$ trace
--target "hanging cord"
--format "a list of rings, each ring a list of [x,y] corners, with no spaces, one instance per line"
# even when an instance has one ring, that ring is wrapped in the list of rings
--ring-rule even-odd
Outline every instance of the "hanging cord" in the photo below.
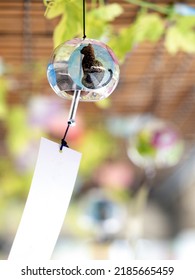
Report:
[[[80,90],[76,90],[74,93],[74,94],[71,106],[69,117],[68,124],[63,137],[61,140],[60,151],[62,151],[63,147],[65,147],[70,148],[65,140],[66,137],[70,126],[73,126],[75,123],[74,119],[75,117],[78,104],[80,96],[81,91]],[[85,0],[83,0],[83,39],[87,38],[86,37],[85,30]]]
[[[85,12],[86,8],[85,7],[85,0],[83,0],[83,39],[87,38],[86,37],[85,30]]]
[[[70,125],[69,121],[66,129],[66,130],[62,139],[61,138],[61,143],[60,150],[61,152],[64,146],[68,148],[69,148],[69,147],[66,141],[65,140],[67,134],[70,126]]]

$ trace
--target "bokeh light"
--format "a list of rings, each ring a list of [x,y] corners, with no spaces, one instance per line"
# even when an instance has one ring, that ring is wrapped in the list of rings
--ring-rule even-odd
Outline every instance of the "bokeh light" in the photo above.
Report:
[[[134,164],[142,168],[149,168],[147,167],[156,168],[164,168],[173,166],[177,164],[180,160],[182,156],[184,149],[184,143],[177,129],[171,124],[156,118],[154,118],[142,124],[142,125],[134,134],[129,137],[128,142],[128,155]]]

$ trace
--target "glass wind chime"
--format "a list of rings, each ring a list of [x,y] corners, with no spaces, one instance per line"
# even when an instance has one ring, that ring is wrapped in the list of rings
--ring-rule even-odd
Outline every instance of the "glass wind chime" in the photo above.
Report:
[[[92,39],[86,38],[85,29],[85,0],[83,0],[83,38],[75,38],[61,44],[55,49],[53,53],[47,69],[47,77],[50,85],[56,94],[61,97],[67,99],[72,100],[66,129],[61,142],[60,150],[62,151],[63,147],[68,147],[67,143],[65,140],[70,126],[76,125],[75,118],[79,101],[97,101],[102,100],[110,95],[117,86],[119,78],[119,67],[117,59],[111,49],[107,45],[100,41]]]

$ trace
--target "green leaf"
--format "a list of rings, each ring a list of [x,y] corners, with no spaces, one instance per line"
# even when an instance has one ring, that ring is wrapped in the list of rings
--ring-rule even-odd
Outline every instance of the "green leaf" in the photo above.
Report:
[[[165,46],[169,53],[173,54],[173,55],[180,51],[183,51],[189,53],[194,53],[195,51],[195,36],[194,32],[189,30],[185,32],[183,32],[177,27],[179,26],[173,26],[169,28],[166,34],[165,41]]]
[[[195,16],[182,16],[174,15],[171,20],[173,24],[169,27],[166,33],[165,40],[165,46],[169,53],[173,54],[173,55],[180,51],[186,52],[189,53],[194,53],[195,51],[195,34],[194,30],[195,26]]]
[[[113,50],[115,54],[121,63],[124,61],[126,55],[132,48],[134,43],[133,40],[133,26],[131,25],[130,27],[124,28],[122,29],[118,35],[112,35],[112,36],[108,42],[109,47]]]
[[[185,37],[182,43],[182,49],[184,52],[191,53],[195,53],[195,36],[194,32],[187,32],[185,35]]]
[[[134,4],[146,9],[150,9],[158,12],[164,14],[168,15],[171,14],[173,9],[171,5],[168,6],[168,5],[164,7],[164,6],[159,4],[151,3],[147,1],[139,0],[125,0],[128,2],[132,4]]]
[[[67,14],[63,15],[60,21],[57,26],[56,26],[53,34],[54,48],[55,48],[59,45],[64,41],[65,33],[65,29],[67,17],[66,15]]]
[[[86,21],[86,33],[88,38],[100,39],[105,37],[106,38],[110,35],[111,31],[111,26],[107,23],[113,20],[122,13],[122,9],[120,5],[116,4],[111,4],[109,5],[103,5],[98,8],[90,10],[87,14]]]
[[[176,20],[176,24],[178,28],[181,32],[189,32],[194,31],[195,23],[195,16],[178,16]]]
[[[45,12],[45,14],[46,18],[51,19],[52,19],[64,13],[65,9],[65,3],[69,1],[65,0],[52,0],[48,2],[47,0],[44,0],[44,3],[47,8]]]
[[[82,31],[82,17],[81,2],[77,2],[73,1],[75,2],[67,2],[65,11],[60,21],[56,27],[54,31],[54,35],[53,37],[54,43],[54,47],[56,47],[60,44],[68,40],[81,35]]]
[[[88,38],[99,39],[106,34],[109,30],[109,28],[107,24],[106,25],[104,21],[97,21],[94,15],[90,15],[87,17],[86,24],[86,34]]]
[[[169,28],[166,34],[165,41],[165,47],[170,54],[175,54],[179,51],[182,44],[182,41],[183,39],[180,33],[177,28],[178,27],[174,27],[176,26]]]
[[[159,40],[164,32],[164,23],[162,19],[158,15],[154,14],[147,14],[143,13],[138,16],[138,17],[135,22],[128,27],[121,30],[120,31],[117,35],[112,35],[111,39],[109,40],[108,44],[114,51],[116,55],[121,63],[123,62],[127,53],[131,51],[134,46],[139,43],[147,41],[155,42]]]
[[[164,31],[164,23],[160,16],[159,16],[156,14],[141,14],[137,19],[134,25],[134,33],[133,35],[135,44],[136,43],[141,43],[139,42],[149,41],[154,42],[158,41],[161,37]]]
[[[92,10],[88,12],[87,16],[93,16],[93,17],[96,21],[100,20],[105,22],[109,22],[113,20],[117,17],[122,14],[123,10],[121,6],[119,4],[115,3],[112,4],[104,5],[103,5],[98,8]]]
[[[50,4],[47,4],[48,8],[46,12],[46,18],[53,18],[57,16],[62,15],[62,17],[55,29],[53,37],[54,43],[54,47],[56,47],[63,42],[75,37],[82,36],[82,27],[83,22],[82,15],[82,1],[59,0],[55,1],[50,1]],[[110,29],[106,22],[110,22],[122,13],[122,7],[118,4],[115,3],[107,5],[102,5],[98,8],[92,9],[87,13],[86,20],[86,31],[87,37],[91,38],[100,39],[100,37],[108,35]]]

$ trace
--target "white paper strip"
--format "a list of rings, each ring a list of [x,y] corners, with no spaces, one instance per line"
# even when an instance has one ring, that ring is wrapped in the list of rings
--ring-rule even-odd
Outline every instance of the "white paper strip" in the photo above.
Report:
[[[81,154],[69,148],[64,147],[61,153],[59,151],[59,145],[42,137],[35,170],[26,204],[18,230],[9,255],[9,260],[49,260],[51,256],[61,229],[70,200],[74,186],[81,158]]]

